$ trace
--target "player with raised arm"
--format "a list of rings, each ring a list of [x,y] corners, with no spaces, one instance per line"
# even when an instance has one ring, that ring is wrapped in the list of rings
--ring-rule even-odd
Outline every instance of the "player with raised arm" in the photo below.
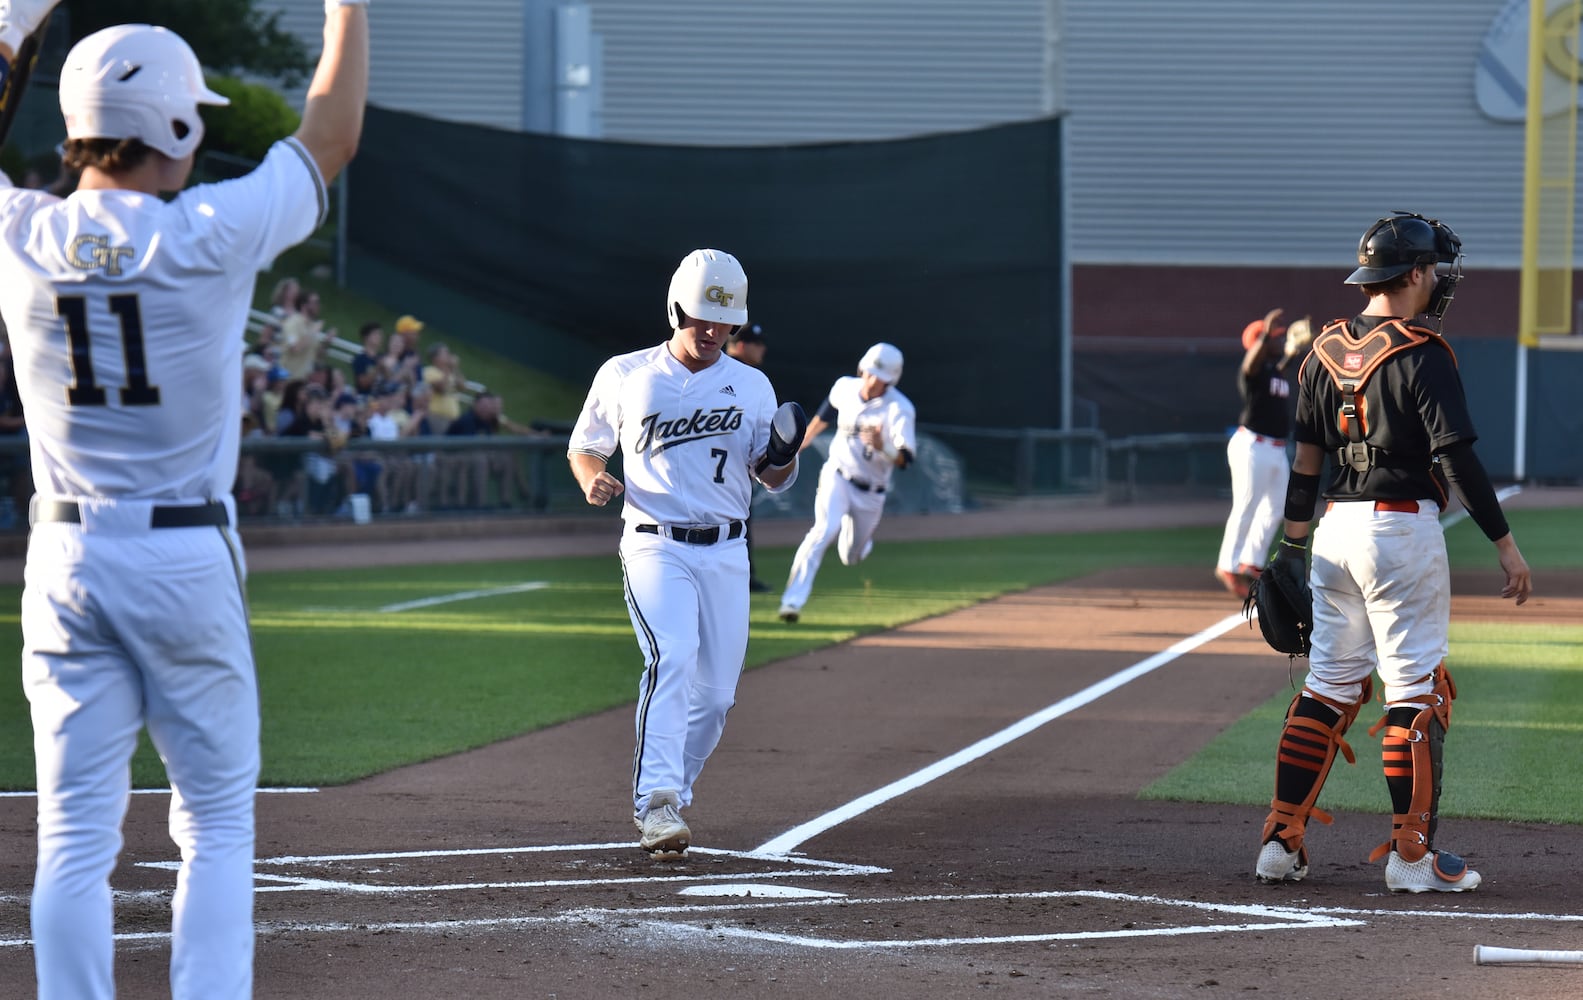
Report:
[[[0,183],[0,306],[15,356],[17,385],[26,408],[35,483],[22,610],[24,688],[31,705],[38,782],[38,856],[31,911],[39,997],[91,1000],[114,995],[111,874],[130,794],[129,762],[145,725],[172,782],[169,831],[183,858],[172,906],[171,992],[175,998],[240,998],[252,996],[254,799],[259,767],[259,704],[243,587],[245,570],[230,492],[238,463],[243,332],[258,270],[313,231],[327,216],[326,185],[348,164],[358,145],[367,90],[368,26],[365,2],[327,0],[323,49],[298,133],[275,144],[255,171],[226,183],[186,187],[204,130],[198,106],[228,103],[205,85],[198,57],[176,33],[141,23],[96,31],[73,46],[61,71],[59,96],[66,127],[64,162],[82,178],[68,199]],[[0,3],[0,58],[12,59],[15,39],[43,25],[50,3]]]
[[[694,783],[721,736],[744,663],[749,631],[749,568],[744,530],[754,478],[775,494],[790,488],[797,476],[797,453],[808,422],[796,402],[777,407],[774,390],[763,372],[722,353],[729,336],[747,322],[747,277],[736,257],[716,249],[690,252],[673,274],[666,302],[671,339],[659,345],[608,359],[597,373],[569,441],[569,463],[589,505],[603,506],[622,494],[624,530],[619,546],[628,610],[644,659],[637,710],[633,781],[633,813],[642,849],[659,858],[682,857],[691,842],[691,831],[680,812],[692,803]],[[605,463],[619,450],[626,482],[608,472]]]

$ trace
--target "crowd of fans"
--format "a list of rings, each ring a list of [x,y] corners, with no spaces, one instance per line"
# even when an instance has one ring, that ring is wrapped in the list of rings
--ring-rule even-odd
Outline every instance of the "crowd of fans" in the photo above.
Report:
[[[242,515],[318,516],[351,513],[353,496],[366,495],[370,514],[509,508],[530,491],[520,449],[360,448],[358,443],[539,433],[502,415],[500,397],[485,390],[470,394],[456,354],[443,343],[423,344],[424,323],[410,315],[400,317],[388,334],[379,322],[364,323],[356,335],[362,349],[344,366],[332,360],[328,348],[340,335],[319,316],[319,294],[288,277],[274,288],[269,321],[261,323],[243,360],[243,438],[305,438],[327,442],[321,451],[242,451],[235,493]]]
[[[250,336],[242,367],[242,438],[304,438],[326,442],[320,450],[242,450],[234,491],[240,515],[250,517],[351,515],[353,496],[367,495],[369,515],[511,508],[530,495],[531,485],[521,448],[366,448],[359,443],[418,439],[542,434],[502,415],[499,396],[475,386],[471,393],[457,357],[444,343],[422,344],[424,324],[411,314],[399,318],[388,335],[378,322],[365,323],[357,333],[362,350],[344,364],[331,356],[330,347],[339,334],[319,316],[319,294],[288,277],[275,287],[268,319]],[[28,457],[23,449],[0,450],[0,531],[18,525],[33,491]],[[12,356],[0,326],[0,440],[26,441],[24,411],[14,386]]]

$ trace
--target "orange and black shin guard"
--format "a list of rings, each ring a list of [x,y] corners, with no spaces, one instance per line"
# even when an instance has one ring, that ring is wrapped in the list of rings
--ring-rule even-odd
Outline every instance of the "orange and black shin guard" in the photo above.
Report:
[[[1331,816],[1314,805],[1338,751],[1351,763],[1355,763],[1355,755],[1343,736],[1372,694],[1372,680],[1365,678],[1360,687],[1360,696],[1356,702],[1345,704],[1320,696],[1305,688],[1291,703],[1281,736],[1277,758],[1275,792],[1261,837],[1262,844],[1279,838],[1290,851],[1302,850],[1307,820],[1311,817],[1329,825]]]
[[[1443,663],[1436,668],[1432,694],[1390,706],[1386,715],[1370,731],[1371,735],[1383,728],[1382,765],[1393,803],[1392,838],[1372,851],[1370,861],[1385,857],[1393,848],[1407,862],[1418,861],[1431,850],[1438,819],[1438,802],[1442,786],[1443,744],[1457,690]]]

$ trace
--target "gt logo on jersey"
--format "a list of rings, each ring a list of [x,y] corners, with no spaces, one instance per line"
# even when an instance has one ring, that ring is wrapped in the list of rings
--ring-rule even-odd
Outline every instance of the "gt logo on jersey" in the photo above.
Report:
[[[119,276],[123,274],[121,266],[122,259],[135,256],[135,249],[128,246],[110,247],[108,237],[95,235],[79,235],[67,246],[67,260],[74,267],[86,271],[103,269],[108,276]]]
[[[699,408],[692,415],[661,421],[657,412],[643,417],[640,422],[641,431],[635,449],[640,452],[652,450],[656,452],[691,441],[730,434],[741,427],[745,411],[734,406],[721,409],[706,410]]]
[[[705,289],[705,300],[723,307],[728,307],[736,295],[727,291],[720,285],[711,285]]]

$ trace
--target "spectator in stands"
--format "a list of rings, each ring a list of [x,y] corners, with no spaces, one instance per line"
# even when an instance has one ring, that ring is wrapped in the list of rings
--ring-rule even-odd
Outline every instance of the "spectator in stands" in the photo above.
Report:
[[[298,418],[298,412],[302,404],[302,393],[308,382],[304,379],[289,379],[282,368],[271,372],[270,381],[279,392],[279,400],[275,407],[274,434],[281,437]]]
[[[466,381],[460,370],[458,357],[443,343],[436,343],[428,350],[428,362],[423,369],[422,380],[429,389],[428,412],[433,433],[444,434],[450,423],[459,417],[463,410],[463,394]]]
[[[251,410],[244,410],[241,417],[244,448],[239,457],[237,475],[233,490],[239,516],[247,517],[267,515],[276,509],[276,485],[274,477],[258,460],[257,456],[245,450],[245,441],[265,437],[256,413]]]
[[[282,363],[293,377],[305,377],[322,358],[325,344],[336,335],[333,329],[326,330],[320,314],[321,303],[319,293],[304,288],[297,298],[297,311],[284,319],[281,332]]]
[[[411,499],[412,462],[405,456],[396,452],[383,451],[370,454],[360,460],[368,485],[363,491],[372,494],[376,510],[386,513],[406,509]],[[401,407],[404,391],[397,382],[382,385],[370,396],[365,423],[368,439],[376,441],[393,441],[400,439],[402,427],[395,414],[405,414]]]
[[[428,411],[430,392],[426,384],[420,381],[407,393],[397,395],[398,403],[392,405],[391,412],[398,425],[400,436],[404,438],[433,436],[437,434]],[[432,495],[439,477],[440,463],[439,456],[432,452],[409,452],[404,457],[409,463],[409,496],[404,509],[409,513],[418,513],[432,505]]]
[[[327,454],[319,451],[304,452],[301,459],[302,470],[306,478],[306,509],[309,514],[326,515],[333,513],[343,498],[344,493],[335,458],[346,441],[346,436],[337,430],[331,409],[331,401],[323,388],[315,384],[306,384],[297,396],[299,404],[292,422],[282,434],[286,437],[298,437],[327,442]]]
[[[402,383],[410,389],[418,380],[416,358],[407,349],[406,336],[398,331],[389,335],[385,352],[381,358],[379,367],[380,373],[379,381],[393,381]]]
[[[259,357],[273,364],[278,359],[280,352],[280,332],[278,324],[273,321],[261,323],[259,329],[246,353],[247,357]]]
[[[422,380],[423,355],[421,345],[421,336],[426,324],[409,314],[399,317],[395,324],[395,332],[401,335],[405,346],[399,357],[402,362],[410,363],[413,371],[413,381]]]
[[[278,320],[283,321],[297,310],[297,302],[301,289],[300,284],[296,278],[288,276],[279,280],[272,291],[270,313]]]
[[[272,367],[268,361],[259,355],[249,354],[244,357],[243,368],[243,410],[253,415],[262,435],[266,426],[265,402],[268,385],[269,373]]]
[[[353,382],[358,393],[366,397],[371,397],[381,380],[380,369],[380,359],[384,349],[385,336],[381,324],[371,321],[363,324],[359,331],[359,337],[362,348],[361,352],[352,359]]]
[[[457,507],[487,507],[490,482],[496,485],[498,506],[505,508],[514,506],[518,489],[519,464],[517,453],[509,450],[481,449],[452,453],[456,461],[451,468],[451,483],[454,487]],[[446,436],[494,436],[501,433],[527,435],[533,431],[502,416],[500,398],[495,393],[483,392],[476,397],[472,406],[448,426]],[[442,481],[442,500],[446,483]]]

